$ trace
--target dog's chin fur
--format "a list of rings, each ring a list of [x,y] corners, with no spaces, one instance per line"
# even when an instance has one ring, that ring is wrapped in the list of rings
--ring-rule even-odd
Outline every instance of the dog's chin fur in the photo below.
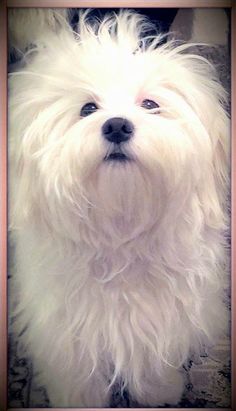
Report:
[[[128,390],[132,398],[142,405],[154,406],[179,403],[183,388],[181,366],[192,351],[199,353],[203,344],[214,344],[225,329],[228,318],[223,302],[227,282],[226,258],[227,204],[229,141],[228,120],[222,105],[225,100],[225,92],[216,80],[211,67],[203,58],[184,52],[189,46],[177,45],[171,41],[163,43],[160,35],[151,40],[144,36],[149,24],[142,17],[127,11],[105,19],[98,28],[87,23],[87,13],[81,15],[78,35],[74,34],[67,23],[57,14],[57,23],[53,11],[49,24],[39,11],[42,29],[33,40],[37,47],[25,56],[25,65],[10,78],[9,142],[10,154],[10,214],[11,236],[15,249],[15,265],[10,292],[12,321],[11,330],[17,334],[22,346],[33,359],[40,382],[46,386],[51,404],[55,406],[108,407],[112,388],[115,383]],[[133,137],[121,147],[127,158],[123,161],[108,159],[115,148],[102,137],[101,127],[110,117],[124,117],[133,123],[135,130]],[[81,106],[94,100],[99,108],[96,112],[80,119]],[[140,106],[145,99],[155,100],[161,106],[155,115]],[[38,27],[27,19],[29,37]],[[17,30],[17,20],[9,25]]]

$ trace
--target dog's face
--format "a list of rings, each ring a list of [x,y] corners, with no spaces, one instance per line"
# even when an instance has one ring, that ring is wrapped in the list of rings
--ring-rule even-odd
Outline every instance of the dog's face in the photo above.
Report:
[[[24,182],[28,205],[27,213],[34,212],[38,214],[57,230],[62,229],[76,238],[76,220],[99,222],[103,227],[108,218],[125,230],[130,225],[130,232],[144,230],[167,214],[178,215],[184,208],[186,201],[193,203],[192,208],[200,201],[200,196],[212,196],[217,200],[213,206],[219,210],[217,188],[225,177],[225,148],[222,139],[226,125],[224,112],[219,102],[225,96],[222,88],[215,81],[206,62],[195,56],[184,54],[181,49],[170,43],[158,45],[159,38],[147,44],[147,40],[140,41],[140,31],[145,23],[136,15],[126,13],[103,23],[95,34],[82,17],[79,38],[75,39],[72,33],[64,30],[47,40],[47,44],[34,56],[20,79],[16,75],[13,80],[20,104],[16,115],[21,119],[18,125],[21,135],[17,145],[18,170]]]

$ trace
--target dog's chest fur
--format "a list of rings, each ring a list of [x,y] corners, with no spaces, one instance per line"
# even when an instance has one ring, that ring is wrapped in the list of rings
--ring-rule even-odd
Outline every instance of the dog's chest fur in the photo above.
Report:
[[[128,370],[127,365],[137,368],[136,359],[140,357],[139,372],[144,372],[141,365],[155,359],[155,365],[161,369],[163,360],[178,366],[186,355],[191,346],[197,346],[204,335],[204,327],[214,319],[214,312],[208,309],[209,318],[204,323],[204,310],[210,299],[201,301],[195,297],[196,290],[201,291],[202,286],[197,284],[191,286],[191,279],[187,278],[185,269],[181,272],[163,259],[163,251],[159,255],[158,240],[145,249],[145,239],[134,239],[122,245],[115,250],[100,243],[97,235],[95,244],[77,246],[65,243],[63,248],[52,247],[52,242],[37,238],[34,233],[25,233],[25,238],[22,237],[22,248],[25,241],[30,244],[28,260],[21,252],[21,247],[18,247],[18,267],[23,267],[25,273],[31,272],[31,278],[26,281],[21,299],[25,305],[31,300],[31,309],[24,319],[32,324],[25,335],[31,347],[35,345],[33,351],[38,350],[51,349],[53,353],[59,340],[65,345],[64,355],[68,357],[68,361],[73,361],[75,355],[87,357],[86,364],[92,366],[103,359],[109,368],[114,363],[124,375]],[[59,324],[50,340],[45,337],[40,346],[36,343],[41,329]],[[201,322],[203,330],[195,327]]]

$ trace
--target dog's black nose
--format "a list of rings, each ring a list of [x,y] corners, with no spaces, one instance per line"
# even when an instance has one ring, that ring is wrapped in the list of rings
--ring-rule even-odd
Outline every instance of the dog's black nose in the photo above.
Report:
[[[116,117],[115,117],[108,120],[103,124],[102,129],[102,133],[105,138],[109,141],[118,144],[122,142],[124,142],[130,139],[133,133],[134,129],[134,127],[132,123],[128,120],[124,118]]]

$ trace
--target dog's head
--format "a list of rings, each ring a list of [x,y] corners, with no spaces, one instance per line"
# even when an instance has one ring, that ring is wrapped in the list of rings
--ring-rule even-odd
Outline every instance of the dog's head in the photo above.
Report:
[[[203,217],[211,227],[222,223],[222,205],[227,177],[227,161],[228,137],[227,118],[222,105],[225,99],[225,92],[217,81],[209,63],[201,57],[188,53],[189,45],[179,45],[174,41],[163,41],[161,34],[151,38],[147,34],[150,27],[143,17],[128,11],[123,11],[116,15],[109,15],[100,24],[90,21],[87,13],[81,14],[77,35],[65,24],[58,30],[47,34],[32,53],[27,65],[12,77],[12,101],[10,130],[11,134],[12,163],[16,171],[16,210],[16,214],[29,218],[32,214],[56,229],[76,238],[77,221],[84,221],[89,225],[92,219],[103,226],[109,221],[115,221],[124,231],[129,226],[141,232],[167,216],[170,224],[184,214],[186,220],[196,213],[198,224]]]

